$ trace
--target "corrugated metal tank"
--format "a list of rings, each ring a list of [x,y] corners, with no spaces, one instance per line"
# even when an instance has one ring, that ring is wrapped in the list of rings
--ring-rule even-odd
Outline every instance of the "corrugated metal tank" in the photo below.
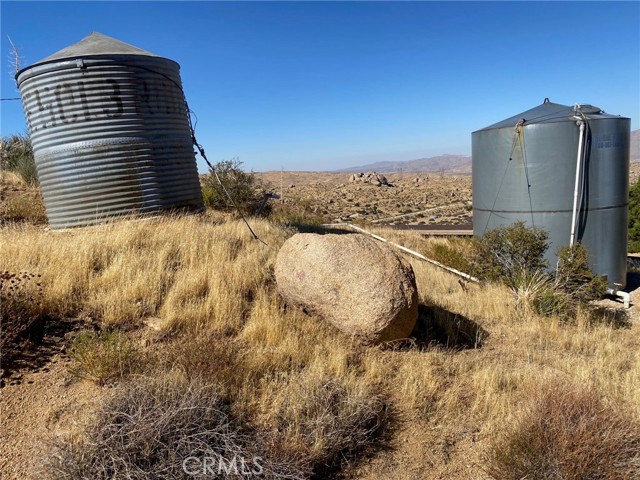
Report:
[[[48,218],[53,229],[95,224],[121,215],[150,214],[173,209],[200,210],[203,205],[189,122],[177,63],[97,33],[93,33],[81,41],[20,71],[16,76],[23,103]]]
[[[579,180],[576,239],[588,249],[592,269],[597,274],[606,276],[611,286],[626,284],[630,128],[630,119],[605,113],[597,107],[586,105],[572,107],[553,103],[545,99],[544,104],[472,133],[473,212],[474,234],[480,236],[490,229],[520,221],[548,232],[550,244],[546,257],[552,267],[556,265],[558,248],[570,244],[572,226],[576,172],[580,135],[579,119],[586,125],[583,140],[585,154],[582,161],[582,174]]]

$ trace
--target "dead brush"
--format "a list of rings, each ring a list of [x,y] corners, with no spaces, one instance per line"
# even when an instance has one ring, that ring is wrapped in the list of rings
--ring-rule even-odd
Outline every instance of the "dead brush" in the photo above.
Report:
[[[226,400],[215,386],[206,384],[199,380],[187,380],[179,374],[169,373],[152,378],[140,377],[120,388],[102,407],[93,425],[88,428],[83,439],[75,443],[61,439],[54,440],[53,451],[47,462],[46,471],[49,478],[74,480],[80,478],[102,479],[125,478],[133,480],[159,479],[166,480],[189,478],[250,478],[291,479],[304,478],[293,465],[272,462],[256,448],[256,437],[240,429],[230,414]]]
[[[493,478],[503,480],[518,479],[545,480],[549,479],[582,480],[606,479],[611,480],[636,480],[640,478],[640,424],[622,405],[608,404],[596,391],[559,381],[538,385],[531,393],[531,400],[518,417],[492,445],[489,461],[489,472]]]

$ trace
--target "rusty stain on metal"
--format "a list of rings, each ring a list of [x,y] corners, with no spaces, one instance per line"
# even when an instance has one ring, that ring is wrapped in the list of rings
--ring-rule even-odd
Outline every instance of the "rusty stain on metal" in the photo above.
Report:
[[[19,72],[17,76],[50,225],[55,229],[95,224],[114,217],[135,214],[151,214],[174,209],[200,210],[204,207],[201,194],[187,111],[182,90],[178,64],[95,32],[79,42]]]

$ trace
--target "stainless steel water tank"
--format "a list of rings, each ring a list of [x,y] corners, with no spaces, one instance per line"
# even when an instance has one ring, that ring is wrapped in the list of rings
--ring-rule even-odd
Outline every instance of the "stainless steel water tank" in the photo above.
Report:
[[[627,233],[630,131],[630,119],[605,113],[601,109],[588,105],[567,106],[553,103],[547,99],[542,105],[472,133],[473,214],[474,234],[480,236],[491,229],[523,220],[528,226],[545,229],[549,234],[550,246],[546,257],[551,267],[556,265],[558,248],[570,244],[571,237],[580,133],[579,120],[584,123],[584,155],[581,159],[582,173],[578,180],[575,239],[587,248],[594,273],[607,276],[610,286],[626,284]]]
[[[81,41],[20,71],[16,76],[24,107],[49,223],[54,228],[90,225],[121,215],[148,214],[177,209],[200,210],[203,205],[189,122],[177,63],[97,33],[93,33]]]

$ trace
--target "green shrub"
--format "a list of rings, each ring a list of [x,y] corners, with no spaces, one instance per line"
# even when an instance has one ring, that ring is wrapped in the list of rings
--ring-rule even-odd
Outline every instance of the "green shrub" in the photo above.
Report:
[[[261,186],[260,183],[253,173],[244,172],[241,167],[242,163],[237,159],[233,159],[219,162],[215,164],[209,175],[203,182],[202,189],[205,205],[210,208],[229,210],[234,208],[224,189],[228,192],[238,207],[244,211],[255,211],[259,206],[262,199],[262,195],[259,191]],[[214,169],[225,188],[221,186],[216,177],[213,171]]]
[[[287,204],[283,205],[278,205],[273,208],[269,214],[269,218],[271,221],[303,231],[320,227],[323,222],[323,218],[302,206]]]
[[[581,244],[576,244],[572,247],[564,247],[559,250],[558,255],[558,262],[555,277],[555,283],[556,289],[564,294],[571,300],[584,303],[599,299],[605,295],[607,287],[606,281],[601,277],[595,275],[590,268],[588,261],[588,250]]]
[[[38,185],[38,179],[34,156],[31,141],[28,136],[20,135],[14,135],[0,139],[0,154],[1,160],[0,165],[2,169],[15,172],[30,186]]]
[[[588,303],[601,298],[606,294],[607,282],[602,278],[593,273],[588,262],[588,253],[585,247],[579,243],[571,247],[564,247],[559,250],[556,274],[547,276],[547,281],[540,285],[536,292],[531,297],[531,303],[537,313],[545,316],[556,315],[568,318],[575,316],[578,306],[588,307]]]
[[[543,288],[532,298],[532,304],[535,311],[539,314],[545,316],[550,316],[554,315],[563,316],[567,314],[570,305],[567,296],[562,292],[556,290],[552,284],[548,284]]]
[[[631,253],[635,253],[640,252],[640,178],[630,189],[629,194],[629,214],[628,237],[628,251]]]
[[[526,227],[524,222],[517,222],[509,226],[498,227],[485,233],[480,239],[476,240],[471,265],[476,276],[486,281],[501,282],[513,289],[517,289],[519,280],[522,276],[522,272],[531,272],[544,269],[548,263],[542,258],[548,248],[548,233],[541,229],[535,229]]]
[[[461,245],[455,241],[450,244],[437,243],[433,245],[428,252],[429,257],[452,268],[456,269],[463,272],[467,272],[471,270],[471,266],[465,253],[458,248]]]
[[[69,356],[74,361],[74,365],[71,369],[71,373],[81,378],[90,380],[100,385],[120,379],[138,370],[142,365],[138,350],[127,336],[120,332],[111,332],[105,331],[98,333],[91,331],[86,331],[80,333],[73,341],[69,350]]]
[[[524,222],[518,222],[510,226],[497,228],[488,232],[480,239],[475,241],[471,266],[475,274],[483,280],[503,283],[513,291],[519,307],[532,307],[537,314],[569,316],[575,312],[577,304],[585,304],[604,296],[607,286],[606,281],[592,272],[588,262],[588,252],[582,244],[559,249],[557,268],[555,274],[549,274],[546,269],[547,264],[543,257],[548,247],[547,239],[548,235],[545,231],[525,227]]]

